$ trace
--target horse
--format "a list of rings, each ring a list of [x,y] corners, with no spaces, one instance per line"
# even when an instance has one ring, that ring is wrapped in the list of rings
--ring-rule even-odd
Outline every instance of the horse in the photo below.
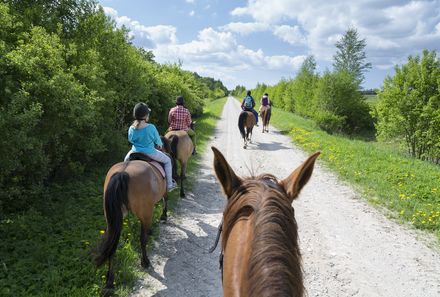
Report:
[[[194,149],[194,144],[189,136],[186,131],[180,130],[174,130],[166,133],[165,137],[169,142],[170,150],[169,152],[172,157],[173,161],[173,176],[176,180],[180,180],[180,197],[185,197],[184,186],[183,182],[186,177],[186,170],[188,161],[192,154]],[[180,164],[180,177],[177,173],[177,159]]]
[[[244,142],[244,144],[243,148],[246,149],[248,140],[250,143],[251,141],[252,131],[255,124],[256,124],[256,120],[254,115],[252,112],[246,111],[242,111],[239,116],[238,124],[239,130]]]
[[[267,132],[269,132],[269,123],[271,116],[271,107],[269,106],[262,106],[261,110],[262,126],[262,133]]]
[[[141,222],[140,242],[141,252],[141,263],[142,267],[147,268],[151,265],[147,255],[146,247],[148,236],[151,232],[151,228],[154,208],[155,204],[163,198],[163,211],[161,217],[161,221],[167,221],[167,196],[166,181],[162,173],[158,168],[151,164],[141,160],[133,160],[115,164],[108,171],[105,179],[103,200],[104,208],[104,213],[107,223],[107,227],[101,242],[94,251],[94,258],[96,266],[100,268],[108,259],[108,270],[106,276],[106,284],[103,290],[103,296],[110,296],[114,291],[114,275],[112,263],[121,233],[124,218],[130,210]]]
[[[298,241],[298,229],[294,214],[292,203],[309,180],[313,171],[315,160],[320,155],[319,151],[312,155],[286,178],[278,181],[272,174],[264,174],[256,177],[242,178],[236,175],[220,151],[212,147],[214,154],[214,170],[223,191],[227,198],[227,202],[215,244],[210,252],[214,250],[220,235],[222,240],[220,262],[224,296],[304,296],[304,290],[300,251]]]

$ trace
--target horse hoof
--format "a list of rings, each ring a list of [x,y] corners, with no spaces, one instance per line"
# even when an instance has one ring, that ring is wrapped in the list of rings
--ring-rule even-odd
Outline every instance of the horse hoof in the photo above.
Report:
[[[167,220],[167,216],[168,215],[164,214],[160,217],[160,221],[162,222],[166,222]]]
[[[151,264],[148,258],[145,260],[141,260],[141,266],[145,269],[149,268],[151,265]]]
[[[180,196],[182,198],[186,197],[186,194],[185,193],[181,193]]]
[[[115,290],[113,285],[109,286],[107,286],[102,289],[102,294],[104,297],[108,297],[113,295]]]

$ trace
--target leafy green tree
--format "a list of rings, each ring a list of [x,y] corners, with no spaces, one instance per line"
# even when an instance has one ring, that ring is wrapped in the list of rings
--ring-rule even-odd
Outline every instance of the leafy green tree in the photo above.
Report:
[[[288,106],[288,110],[297,112],[298,114],[309,117],[312,117],[316,109],[316,105],[314,101],[314,94],[319,77],[316,73],[316,62],[314,56],[308,56],[303,63],[297,75],[293,81],[291,88],[291,92],[292,100],[291,105]]]
[[[329,132],[341,132],[351,134],[358,133],[372,128],[372,120],[369,111],[369,107],[364,101],[362,94],[359,92],[357,83],[353,78],[351,74],[343,71],[333,73],[329,72],[324,74],[317,84],[317,88],[315,94],[315,98],[317,109],[313,117],[316,119],[318,124],[325,130]]]
[[[340,40],[336,42],[337,51],[333,58],[335,59],[333,64],[335,72],[345,71],[351,74],[356,80],[359,86],[361,85],[364,79],[364,74],[367,70],[371,68],[371,63],[365,61],[366,59],[366,55],[365,51],[366,43],[365,39],[360,39],[357,30],[353,28],[348,29]]]
[[[421,56],[409,56],[408,62],[400,67],[395,66],[395,75],[392,77],[389,76],[385,79],[383,88],[379,93],[379,102],[377,105],[377,114],[378,120],[376,126],[378,137],[382,139],[398,138],[403,140],[410,154],[415,157],[423,159],[429,159],[439,163],[440,155],[440,65],[440,61],[437,57],[435,51],[424,50]]]

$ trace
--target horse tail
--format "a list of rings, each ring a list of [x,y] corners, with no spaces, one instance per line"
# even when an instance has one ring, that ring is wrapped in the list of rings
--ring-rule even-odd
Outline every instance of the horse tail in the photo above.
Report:
[[[174,159],[177,159],[178,146],[179,138],[178,136],[174,135],[171,140],[171,145],[170,143],[171,150],[171,154]]]
[[[245,138],[245,128],[244,130],[245,123],[247,116],[247,112],[242,111],[239,116],[238,125],[242,138]]]
[[[107,223],[107,229],[104,235],[103,241],[101,243],[98,247],[95,254],[95,262],[98,268],[115,253],[121,233],[123,219],[122,206],[128,207],[128,196],[127,192],[128,188],[129,176],[127,172],[117,172],[111,177],[104,195],[104,204]]]

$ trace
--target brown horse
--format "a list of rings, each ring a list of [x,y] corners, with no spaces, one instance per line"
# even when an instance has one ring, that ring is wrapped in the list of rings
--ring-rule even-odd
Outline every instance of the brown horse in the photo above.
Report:
[[[271,107],[269,106],[262,106],[261,110],[262,126],[262,133],[267,132],[269,132],[269,123],[271,116]]]
[[[264,174],[259,176],[244,179],[237,176],[223,156],[216,148],[212,147],[214,154],[214,167],[217,177],[228,200],[223,216],[222,250],[221,259],[224,296],[303,296],[304,292],[300,252],[298,242],[297,226],[292,205],[293,201],[310,178],[313,171],[315,161],[320,153],[318,152],[312,155],[286,178],[280,181],[270,174]]]
[[[95,262],[98,267],[102,265],[108,260],[108,271],[106,277],[106,285],[103,291],[104,296],[108,296],[112,294],[114,290],[114,276],[112,262],[118,243],[122,228],[123,223],[123,219],[129,211],[138,217],[141,223],[140,244],[142,254],[141,261],[142,267],[146,268],[150,266],[150,262],[147,256],[146,249],[146,245],[152,222],[154,205],[163,198],[164,206],[161,220],[167,220],[167,205],[166,182],[160,171],[152,165],[144,161],[134,160],[135,161],[121,162],[116,164],[111,167],[108,172],[104,184],[104,213],[107,223],[107,227],[102,241],[95,251]]]
[[[173,161],[173,176],[176,180],[180,180],[180,197],[185,197],[184,186],[183,181],[186,177],[186,170],[188,161],[192,154],[194,149],[193,143],[191,139],[188,135],[186,131],[170,131],[166,133],[165,138],[169,140],[170,151]],[[180,177],[177,173],[176,159],[180,164]],[[169,145],[165,145],[166,148]]]
[[[256,120],[254,115],[252,112],[246,111],[242,111],[239,116],[238,125],[240,132],[244,142],[244,144],[243,148],[246,149],[248,140],[250,143],[251,141],[252,131],[255,124],[256,124]]]

